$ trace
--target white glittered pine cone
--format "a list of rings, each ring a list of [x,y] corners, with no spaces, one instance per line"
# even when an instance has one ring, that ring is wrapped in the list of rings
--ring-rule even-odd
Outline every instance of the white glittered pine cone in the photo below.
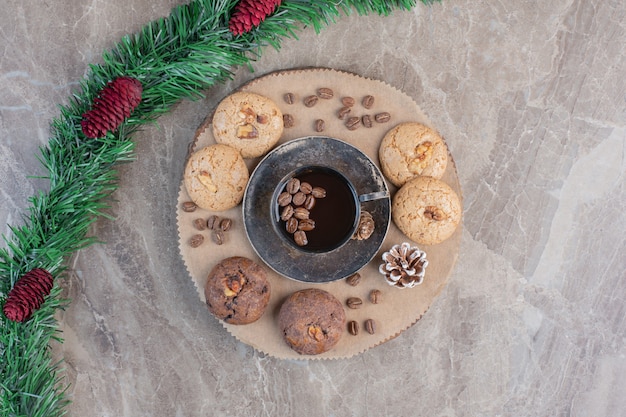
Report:
[[[382,258],[383,262],[379,268],[379,272],[384,275],[388,284],[400,288],[411,288],[422,283],[425,275],[425,270],[428,264],[425,252],[414,246],[412,247],[408,242],[394,245],[389,251],[383,253]]]

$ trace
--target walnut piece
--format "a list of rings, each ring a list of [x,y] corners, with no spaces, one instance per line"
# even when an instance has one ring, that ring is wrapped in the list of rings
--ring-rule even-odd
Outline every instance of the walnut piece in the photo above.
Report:
[[[308,335],[315,340],[319,342],[323,340],[324,338],[324,334],[322,329],[317,325],[312,325],[308,327]]]
[[[211,192],[215,193],[218,189],[217,187],[212,180],[210,175],[209,172],[205,171],[201,171],[199,175],[197,177],[201,184],[205,187]]]
[[[444,212],[441,208],[434,206],[427,206],[424,211],[424,216],[427,218],[431,220],[440,221],[445,220],[446,216]]]
[[[416,173],[420,173],[424,169],[431,158],[434,150],[433,147],[433,143],[429,141],[426,141],[419,144],[415,149],[415,155],[409,166],[410,171]]]
[[[241,139],[253,139],[258,138],[259,135],[257,129],[251,124],[244,124],[246,125],[239,126],[237,130],[237,137]]]

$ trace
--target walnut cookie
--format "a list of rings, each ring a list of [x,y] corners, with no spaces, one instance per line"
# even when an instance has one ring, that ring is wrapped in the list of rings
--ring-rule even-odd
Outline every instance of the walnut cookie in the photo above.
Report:
[[[241,154],[235,149],[229,146],[220,144],[215,144],[203,148],[193,153],[187,162],[184,173],[184,184],[190,197],[196,205],[207,210],[220,211],[226,210],[236,206],[242,201],[249,175],[249,171]]]
[[[392,218],[397,227],[408,237],[419,244],[434,245],[442,242],[452,236],[461,220],[462,208],[459,197],[452,188],[441,180],[430,177],[424,177],[420,176],[413,179],[404,184],[393,197],[392,206]]]
[[[384,174],[395,186],[400,187],[409,180],[417,176],[428,176],[439,179],[444,175],[448,161],[448,152],[446,144],[436,131],[422,124],[415,122],[400,123],[385,134],[379,148],[379,156],[381,168]]]
[[[267,97],[258,94],[246,92],[237,92],[228,96],[221,101],[215,111],[212,122],[213,132],[216,142],[231,146],[240,151],[244,158],[253,158],[261,156],[267,152],[277,143],[281,136],[284,128],[282,112],[274,102]]]

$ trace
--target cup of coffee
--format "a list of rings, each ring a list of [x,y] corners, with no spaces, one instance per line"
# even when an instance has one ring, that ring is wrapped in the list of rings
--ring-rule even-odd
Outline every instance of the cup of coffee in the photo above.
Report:
[[[273,216],[276,233],[297,249],[305,252],[326,253],[342,247],[353,237],[358,226],[361,213],[361,203],[388,197],[388,190],[358,195],[356,188],[345,175],[331,167],[319,165],[311,165],[296,169],[280,181],[274,192]]]

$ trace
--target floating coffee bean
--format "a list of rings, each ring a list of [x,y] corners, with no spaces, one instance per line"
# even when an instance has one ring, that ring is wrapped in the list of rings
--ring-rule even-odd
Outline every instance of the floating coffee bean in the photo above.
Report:
[[[344,97],[341,99],[341,103],[346,107],[350,107],[354,106],[355,102],[355,99],[352,97],[346,96],[348,97]]]
[[[359,326],[357,322],[355,321],[349,321],[348,324],[348,331],[350,334],[355,336],[358,335],[359,331]]]
[[[367,108],[365,109],[370,109],[374,104],[374,97],[371,95],[367,95],[363,97],[362,102],[363,107]]]
[[[324,188],[320,187],[313,187],[311,194],[317,199],[326,197],[326,191]]]
[[[310,194],[312,190],[312,185],[307,182],[301,182],[300,187],[300,191],[304,193],[305,194]]]
[[[379,290],[375,289],[371,291],[369,295],[369,299],[371,303],[376,304],[380,303],[382,299],[382,292]]]
[[[306,199],[306,195],[301,191],[299,191],[293,195],[292,200],[292,201],[295,206],[299,206],[303,205]]]
[[[197,206],[194,202],[190,201],[186,201],[188,202],[183,202],[181,207],[184,212],[193,212],[196,210]]]
[[[299,191],[300,187],[300,181],[299,179],[294,177],[290,179],[287,183],[285,188],[287,192],[291,194],[295,194]]]
[[[325,121],[322,119],[317,119],[314,124],[314,128],[316,132],[323,132],[325,129]]]
[[[284,207],[288,205],[292,202],[292,196],[293,195],[286,191],[280,194],[277,201],[279,205],[279,206]]]
[[[316,95],[309,95],[311,96],[307,96],[303,101],[303,102],[306,107],[312,107],[316,105],[319,99],[320,98]]]
[[[382,112],[377,114],[374,116],[375,121],[379,123],[386,123],[390,121],[391,117],[390,113],[386,112]]]
[[[295,217],[292,217],[288,219],[286,223],[286,231],[291,234],[295,233],[297,231],[299,222],[298,221]]]
[[[338,111],[337,116],[340,120],[344,120],[348,116],[351,111],[351,108],[346,106],[347,107],[343,107]]]
[[[372,126],[372,120],[370,115],[364,115],[361,120],[364,127],[369,128],[373,127]]]
[[[331,99],[334,95],[334,93],[332,89],[323,87],[324,88],[320,88],[317,90],[317,94],[320,98],[325,99]]]
[[[294,209],[294,212],[293,217],[300,220],[307,219],[309,218],[310,212],[306,208],[302,207],[298,207]]]
[[[349,297],[346,302],[347,307],[351,309],[357,309],[361,307],[363,303],[361,299],[357,297]]]
[[[286,222],[287,221],[291,218],[293,217],[294,209],[292,205],[288,205],[283,208],[283,209],[280,216],[281,220]]]
[[[357,286],[360,282],[361,280],[361,276],[358,272],[348,277],[346,280],[347,283],[352,286]]]
[[[295,124],[295,120],[293,115],[289,114],[283,114],[283,124],[285,128],[290,128],[294,126]]]
[[[219,228],[224,232],[225,232],[229,231],[232,227],[232,220],[228,218],[225,218],[220,221]]]
[[[305,232],[301,230],[299,230],[294,233],[294,239],[295,243],[299,246],[304,246],[308,244],[308,240]]]
[[[302,219],[298,224],[298,230],[301,230],[306,232],[308,231],[312,231],[315,227],[315,221],[311,219]]]
[[[221,230],[214,230],[212,234],[212,241],[218,245],[222,245],[224,242],[224,240],[225,236],[223,231]]]
[[[207,222],[205,219],[201,218],[198,218],[193,221],[193,225],[196,229],[201,231],[206,229],[207,227]]]
[[[373,319],[366,319],[364,323],[364,327],[367,332],[372,335],[375,334],[375,323]]]
[[[312,210],[315,205],[316,201],[315,197],[311,194],[310,194],[306,196],[306,198],[305,202],[303,206],[308,210]]]
[[[292,93],[286,93],[283,97],[285,103],[290,104],[290,105],[295,103],[295,95]]]
[[[211,230],[215,228],[219,223],[219,217],[216,215],[211,215],[207,220],[207,228]]]
[[[189,241],[189,245],[193,248],[196,248],[200,246],[204,241],[204,236],[200,234],[196,234],[191,237]]]

